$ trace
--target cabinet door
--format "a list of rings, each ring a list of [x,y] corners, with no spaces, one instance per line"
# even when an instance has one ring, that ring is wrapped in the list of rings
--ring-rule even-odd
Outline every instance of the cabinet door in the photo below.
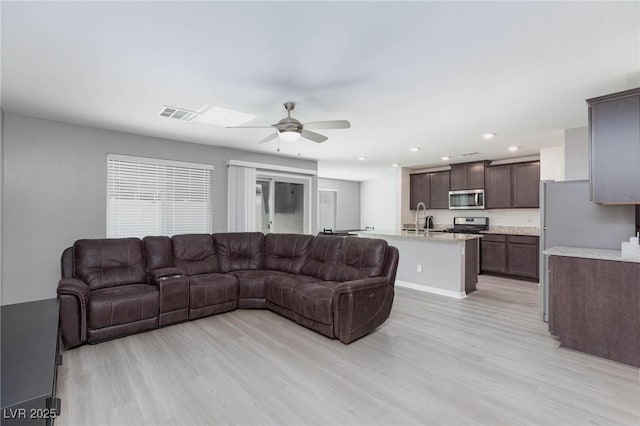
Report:
[[[540,170],[540,162],[533,162],[531,163],[512,164],[513,189],[512,207],[521,208],[539,208]]]
[[[488,241],[483,238],[481,241],[481,253],[480,260],[482,272],[489,272],[506,273],[506,243],[497,241]]]
[[[507,263],[506,272],[509,274],[525,277],[537,279],[539,274],[538,254],[538,245],[536,244],[521,243],[517,242],[507,242]]]
[[[450,190],[461,190],[468,189],[467,184],[468,184],[467,173],[467,164],[452,164],[450,174]]]
[[[467,163],[467,189],[481,189],[485,188],[485,162],[478,162],[474,163]]]
[[[486,201],[486,208],[510,208],[512,204],[511,171],[511,165],[505,165],[486,167],[485,195]]]
[[[591,166],[592,200],[597,203],[635,203],[640,202],[640,141],[640,94],[593,104],[590,107]]]
[[[416,174],[410,175],[410,210],[416,210],[418,202],[425,202],[426,208],[430,208],[430,175],[426,173],[421,174]]]
[[[449,171],[442,171],[431,173],[430,182],[431,195],[430,199],[431,203],[430,209],[449,209],[449,195],[450,175]]]

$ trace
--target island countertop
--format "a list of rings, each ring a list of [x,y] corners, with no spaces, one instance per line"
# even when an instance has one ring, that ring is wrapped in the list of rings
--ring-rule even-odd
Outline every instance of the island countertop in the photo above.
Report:
[[[421,233],[417,235],[412,231],[407,231],[400,233],[377,231],[364,231],[356,233],[359,236],[373,238],[381,238],[385,239],[390,238],[417,241],[431,242],[435,241],[440,242],[463,242],[468,240],[482,238],[482,234],[470,234],[452,233],[433,231],[426,233]]]

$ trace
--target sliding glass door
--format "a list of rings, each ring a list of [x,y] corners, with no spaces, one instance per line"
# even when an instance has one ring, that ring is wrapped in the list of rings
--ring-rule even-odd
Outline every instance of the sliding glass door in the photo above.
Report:
[[[258,174],[256,178],[256,229],[264,233],[310,233],[310,218],[308,214],[310,210],[309,199],[309,184],[308,180],[269,174]]]

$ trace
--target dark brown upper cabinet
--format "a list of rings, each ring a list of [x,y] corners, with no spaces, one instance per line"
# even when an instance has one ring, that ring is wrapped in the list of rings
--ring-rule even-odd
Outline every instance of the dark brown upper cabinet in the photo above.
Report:
[[[590,175],[592,201],[604,204],[640,204],[640,88],[635,89],[587,100],[589,107],[589,121],[591,154]]]
[[[422,173],[420,174],[414,174],[410,175],[410,209],[415,210],[420,202],[425,202],[426,208],[430,208],[430,173]]]
[[[473,162],[475,163],[451,164],[450,190],[479,189],[483,189],[485,186],[485,162]]]
[[[448,209],[449,175],[449,170],[437,172],[414,174],[410,175],[410,209],[415,210],[419,202],[424,202],[427,209]]]
[[[539,208],[540,162],[527,162],[525,163],[517,163],[492,166],[486,168],[486,182],[485,186],[486,208],[490,209],[509,208]]]
[[[486,168],[486,182],[485,193],[486,209],[509,208],[513,205],[512,204],[511,165],[507,164],[506,165],[492,166]]]
[[[449,207],[450,171],[441,171],[430,173],[430,196],[431,194],[430,205],[430,209],[448,209]]]
[[[521,163],[512,165],[512,180],[513,184],[512,193],[512,207],[519,208],[539,208],[540,172],[540,162],[532,162],[530,163]]]

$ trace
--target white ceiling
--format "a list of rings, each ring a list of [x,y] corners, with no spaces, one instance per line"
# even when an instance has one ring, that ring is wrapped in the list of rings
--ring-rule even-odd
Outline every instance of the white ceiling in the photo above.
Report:
[[[351,130],[319,130],[330,139],[321,145],[305,140],[281,145],[281,154],[318,160],[322,176],[360,180],[376,177],[396,161],[404,166],[442,165],[441,156],[449,154],[454,162],[537,154],[540,148],[562,143],[562,130],[587,125],[585,98],[640,86],[640,2],[442,2],[68,2],[2,2],[2,108],[8,112],[102,128],[276,154],[276,143],[256,144],[270,129],[231,129],[164,118],[157,115],[164,104],[196,110],[206,104],[253,114],[252,125],[272,124],[285,115],[281,103],[291,100],[298,104],[293,116],[303,121],[350,119]],[[479,136],[487,131],[499,133],[490,143]],[[510,144],[522,147],[516,155],[505,151]],[[478,156],[460,157],[466,152],[480,152]],[[417,154],[409,151],[411,146],[423,147]]]

